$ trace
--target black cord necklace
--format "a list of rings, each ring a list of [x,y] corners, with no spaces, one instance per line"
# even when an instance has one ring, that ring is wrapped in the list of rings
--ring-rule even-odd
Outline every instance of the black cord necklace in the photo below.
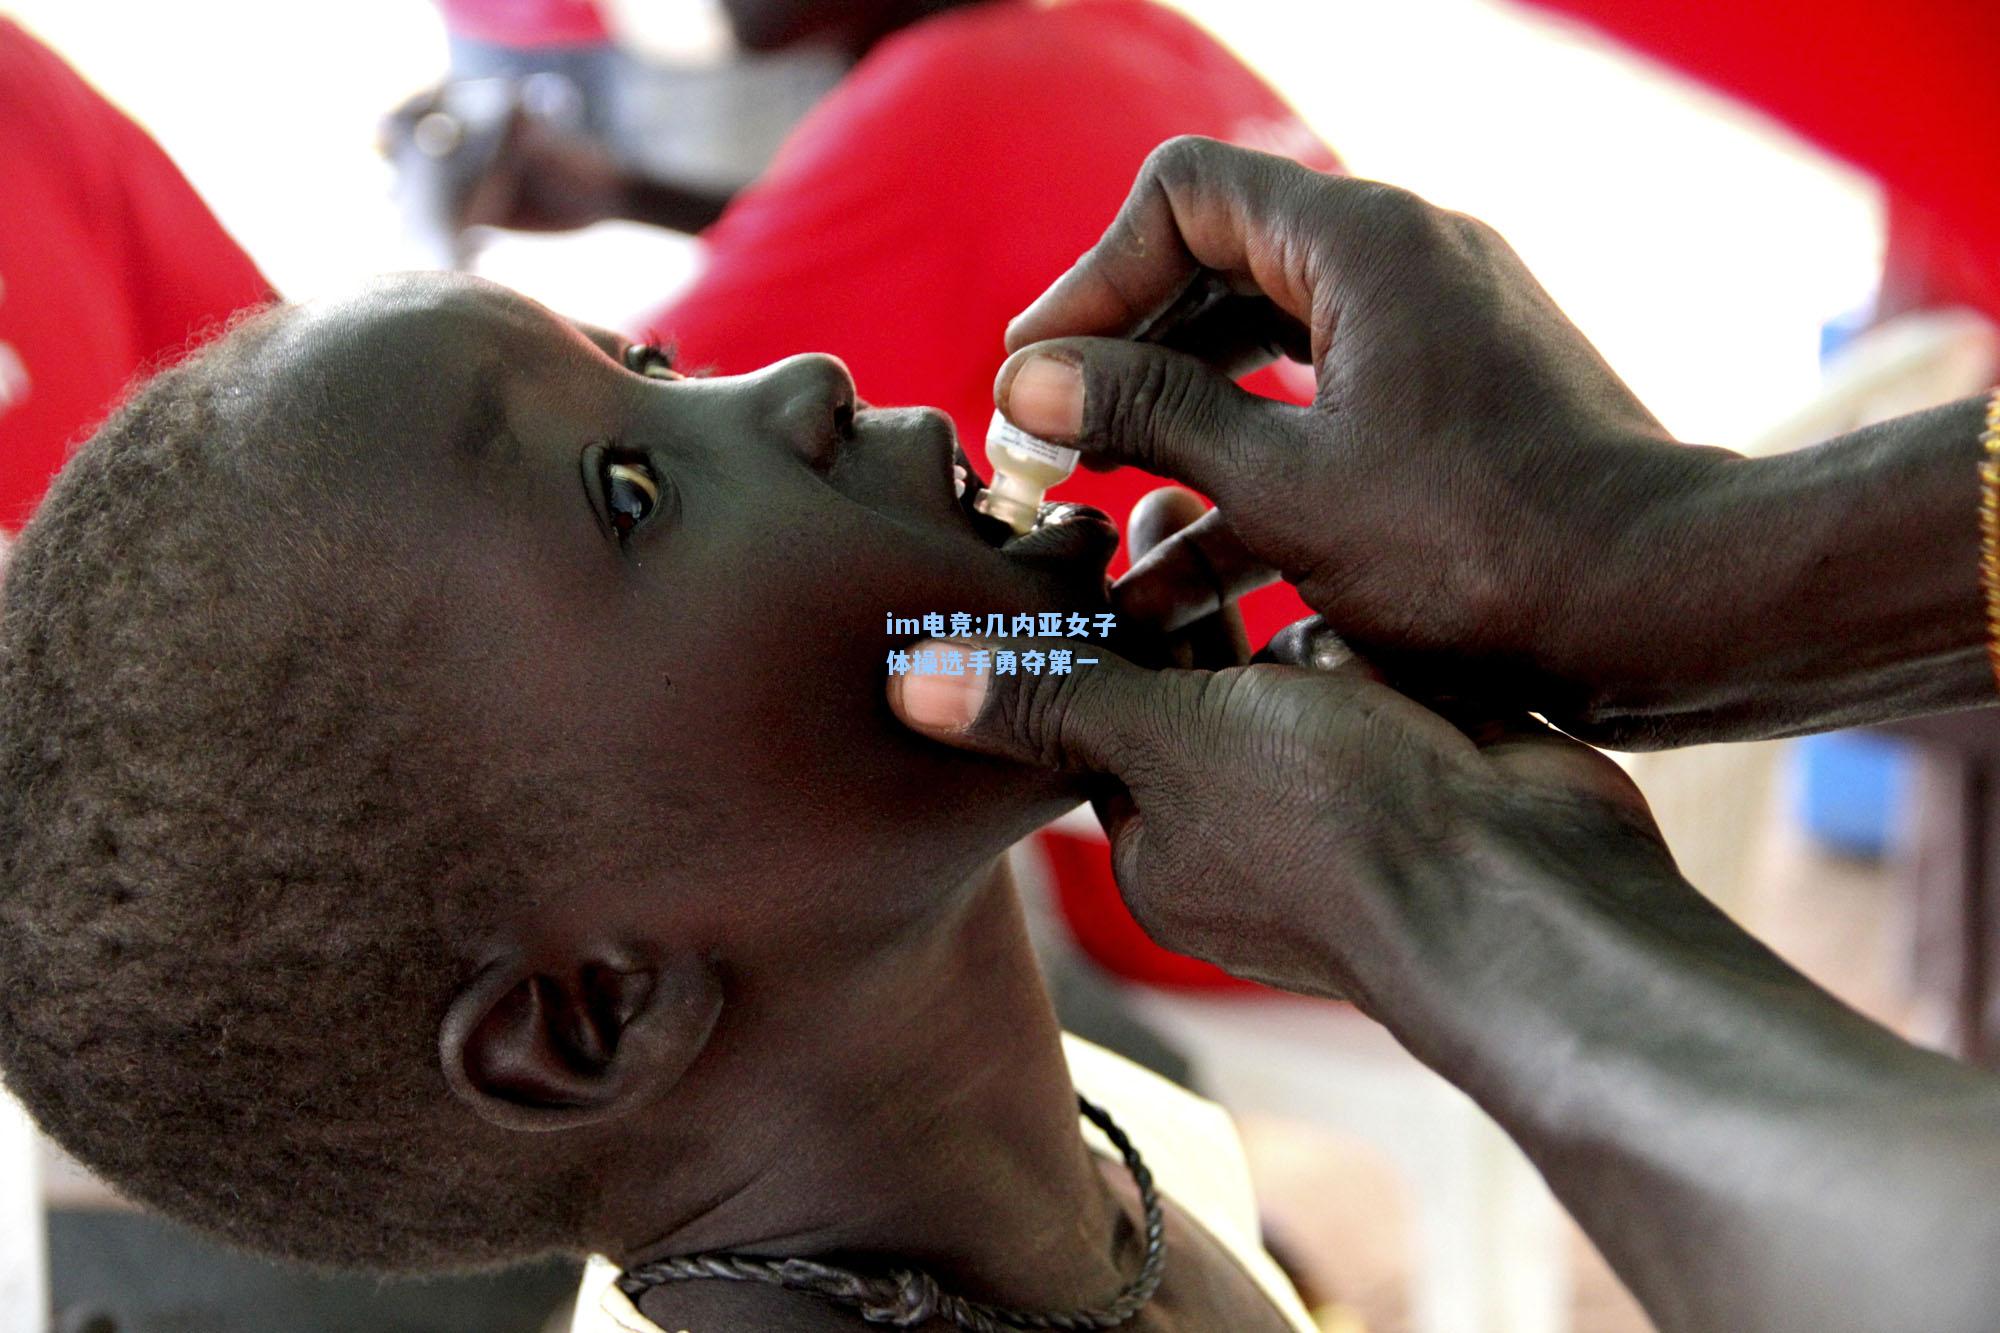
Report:
[[[1120,1153],[1139,1188],[1144,1213],[1146,1249],[1138,1274],[1110,1303],[1102,1307],[1058,1312],[1028,1312],[979,1303],[947,1292],[927,1273],[896,1269],[886,1276],[870,1276],[805,1259],[773,1259],[726,1253],[669,1258],[640,1265],[620,1275],[615,1284],[635,1305],[648,1290],[671,1283],[707,1279],[760,1282],[807,1292],[855,1309],[866,1322],[911,1329],[938,1318],[968,1333],[1013,1333],[1018,1330],[1062,1330],[1067,1333],[1114,1328],[1126,1322],[1150,1300],[1161,1280],[1165,1255],[1163,1215],[1154,1182],[1138,1151],[1105,1111],[1078,1095],[1080,1113],[1099,1127]]]

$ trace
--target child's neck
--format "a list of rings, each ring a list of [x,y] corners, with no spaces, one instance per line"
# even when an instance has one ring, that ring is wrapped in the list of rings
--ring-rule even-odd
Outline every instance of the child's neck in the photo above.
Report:
[[[855,1266],[923,1268],[959,1294],[1021,1308],[1058,1309],[1100,1304],[1129,1280],[1139,1250],[1133,1231],[1080,1138],[1078,1114],[1055,1019],[1032,954],[1017,897],[1003,861],[986,871],[953,920],[871,968],[836,995],[772,996],[769,1012],[742,1014],[740,1054],[758,1066],[722,1104],[701,1108],[730,1131],[700,1153],[712,1200],[621,1256],[628,1266],[656,1257],[732,1250],[769,1257],[850,1258]],[[707,1304],[715,1295],[666,1286],[649,1293],[641,1308],[668,1329],[683,1327],[690,1298]],[[663,1178],[695,1163],[666,1156],[658,1168]]]

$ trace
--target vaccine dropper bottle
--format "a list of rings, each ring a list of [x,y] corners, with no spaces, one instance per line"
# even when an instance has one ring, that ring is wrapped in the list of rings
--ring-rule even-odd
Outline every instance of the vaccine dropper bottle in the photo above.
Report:
[[[976,509],[1008,524],[1017,534],[1025,534],[1033,528],[1046,491],[1072,476],[1079,457],[1077,450],[1055,445],[1022,431],[996,411],[987,434],[987,461],[993,472],[989,485],[973,500]]]

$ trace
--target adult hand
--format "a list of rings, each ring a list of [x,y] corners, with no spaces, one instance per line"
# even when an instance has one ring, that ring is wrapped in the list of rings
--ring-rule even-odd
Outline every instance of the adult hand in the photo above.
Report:
[[[1761,1329],[1779,1333],[1989,1329],[2000,1280],[1984,1257],[2000,1242],[2000,1080],[1908,1045],[1811,985],[1681,880],[1639,797],[1617,766],[1590,748],[1529,722],[1463,731],[1349,665],[1317,670],[1281,665],[1151,672],[1111,656],[1099,643],[1073,646],[1099,663],[1062,675],[892,677],[890,704],[907,725],[948,744],[1079,775],[1111,837],[1114,872],[1135,917],[1158,943],[1288,991],[1352,999],[1420,1059],[1472,1096],[1517,1140],[1663,1330]]]
[[[1286,160],[1198,139],[1176,139],[1154,153],[1103,239],[1011,325],[996,401],[1024,430],[1078,446],[1095,465],[1133,464],[1207,491],[1218,510],[1135,564],[1116,589],[1122,611],[1136,619],[1178,624],[1280,572],[1358,648],[1406,682],[1477,684],[1495,700],[1535,709],[1592,738],[1645,740],[1646,725],[1618,718],[1605,702],[1636,681],[1670,679],[1700,600],[1673,581],[1699,564],[1688,521],[1725,481],[1733,454],[1675,444],[1488,226],[1387,185],[1314,173]],[[1319,388],[1305,409],[1242,392],[1228,375],[1282,351],[1310,358]],[[1643,714],[1655,700],[1627,698]]]
[[[1536,844],[1549,823],[1578,834],[1600,866],[1623,851],[1670,875],[1673,867],[1635,787],[1605,756],[1530,721],[1464,731],[1376,680],[1356,659],[1326,670],[1269,661],[1217,671],[1141,668],[1092,643],[980,642],[989,649],[1070,647],[1076,657],[1098,659],[1066,675],[896,676],[888,682],[891,706],[906,725],[949,744],[1076,774],[1093,798],[1111,841],[1114,873],[1132,914],[1158,943],[1252,979],[1300,993],[1349,997],[1373,1013],[1401,1009],[1393,990],[1439,972],[1400,964],[1450,925],[1471,864],[1513,832]]]
[[[1198,618],[1169,626],[1127,615],[1119,640],[1128,658],[1148,667],[1196,667],[1211,670],[1248,664],[1252,658],[1240,609],[1235,602],[1227,601]],[[1196,493],[1177,486],[1161,486],[1145,494],[1134,505],[1125,524],[1125,542],[1130,559],[1136,562],[1193,524],[1201,522],[1211,509]],[[1288,636],[1304,628],[1305,621],[1286,629]]]
[[[496,153],[465,196],[462,226],[491,226],[528,231],[562,231],[582,228],[621,214],[627,192],[628,175],[601,143],[580,133],[562,128],[517,105],[509,116]]]
[[[1851,1333],[1910,1325],[1955,1332],[1989,1328],[2000,1281],[1980,1259],[2000,1243],[2000,1080],[1901,1041],[1813,986],[1681,880],[1636,790],[1604,755],[1534,723],[1456,726],[1378,681],[1320,628],[1301,621],[1248,667],[1145,670],[1093,643],[1068,646],[1097,662],[1066,675],[892,676],[890,706],[907,725],[948,744],[1073,774],[1103,819],[1124,900],[1154,940],[1243,976],[1300,993],[1351,999],[1425,1063],[1473,1097],[1516,1139],[1663,1331],[1727,1328]]]

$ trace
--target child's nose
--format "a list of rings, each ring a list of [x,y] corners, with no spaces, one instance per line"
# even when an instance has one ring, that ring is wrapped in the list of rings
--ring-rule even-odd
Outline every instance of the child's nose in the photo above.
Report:
[[[823,470],[833,464],[841,447],[851,438],[856,395],[853,379],[844,364],[836,357],[817,353],[792,356],[758,373],[759,390],[767,405],[768,418],[786,445],[812,467]]]

